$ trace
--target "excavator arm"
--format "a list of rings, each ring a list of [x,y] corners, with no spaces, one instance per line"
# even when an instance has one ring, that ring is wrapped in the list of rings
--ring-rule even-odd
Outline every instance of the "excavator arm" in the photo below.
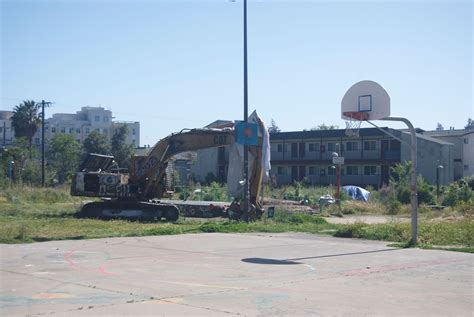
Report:
[[[140,198],[144,199],[161,198],[165,190],[164,179],[166,171],[166,167],[171,157],[177,154],[188,151],[194,151],[202,149],[229,145],[234,143],[234,133],[233,129],[192,129],[173,134],[159,141],[150,151],[148,155],[144,156],[135,156],[132,158],[130,174],[130,181],[138,185],[140,189]]]

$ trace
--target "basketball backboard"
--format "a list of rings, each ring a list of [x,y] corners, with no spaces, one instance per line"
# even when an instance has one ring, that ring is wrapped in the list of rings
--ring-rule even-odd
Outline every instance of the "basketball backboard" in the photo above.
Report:
[[[390,116],[390,97],[383,87],[374,81],[364,80],[357,83],[350,87],[348,91],[345,94],[341,102],[341,119],[373,120],[379,120]]]

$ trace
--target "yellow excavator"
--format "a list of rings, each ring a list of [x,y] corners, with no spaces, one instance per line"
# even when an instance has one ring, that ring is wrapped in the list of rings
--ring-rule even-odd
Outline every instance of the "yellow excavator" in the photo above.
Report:
[[[166,168],[171,158],[175,155],[183,152],[215,147],[228,146],[237,146],[234,126],[217,129],[191,129],[172,134],[161,140],[149,150],[147,155],[132,157],[130,170],[122,173],[114,161],[114,156],[94,154],[89,154],[74,175],[71,187],[71,196],[101,197],[101,201],[91,202],[84,205],[80,213],[86,217],[103,218],[107,219],[116,218],[151,220],[164,218],[171,221],[177,220],[179,216],[179,204],[162,199],[167,191],[166,184]],[[251,220],[260,218],[264,212],[261,195],[262,191],[262,181],[267,171],[265,167],[265,160],[269,161],[268,140],[264,140],[268,135],[265,125],[256,115],[254,121],[258,127],[258,145],[248,146],[253,163],[249,169],[249,207],[244,201],[242,195],[236,195],[228,210],[229,216],[233,219]],[[242,183],[242,179],[235,179],[231,181]]]

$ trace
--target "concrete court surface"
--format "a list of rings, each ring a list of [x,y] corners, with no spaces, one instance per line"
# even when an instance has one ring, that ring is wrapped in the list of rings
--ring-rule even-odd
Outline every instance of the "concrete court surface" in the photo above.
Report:
[[[269,234],[227,234],[211,233],[182,235],[69,241],[57,241],[17,245],[0,245],[1,256],[0,267],[0,316],[232,316],[236,315],[247,316],[473,316],[473,273],[474,255],[456,252],[414,249],[398,249],[387,247],[387,242],[344,239],[297,233]]]

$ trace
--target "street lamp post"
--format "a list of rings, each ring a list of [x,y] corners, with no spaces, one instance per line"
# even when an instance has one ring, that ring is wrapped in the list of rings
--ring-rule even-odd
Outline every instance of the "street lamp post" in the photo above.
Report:
[[[440,169],[442,169],[445,167],[442,165],[438,165],[436,169],[436,182],[437,186],[436,190],[437,196],[437,202],[439,205],[439,199],[440,189],[439,182],[440,174],[439,176],[440,172]]]

